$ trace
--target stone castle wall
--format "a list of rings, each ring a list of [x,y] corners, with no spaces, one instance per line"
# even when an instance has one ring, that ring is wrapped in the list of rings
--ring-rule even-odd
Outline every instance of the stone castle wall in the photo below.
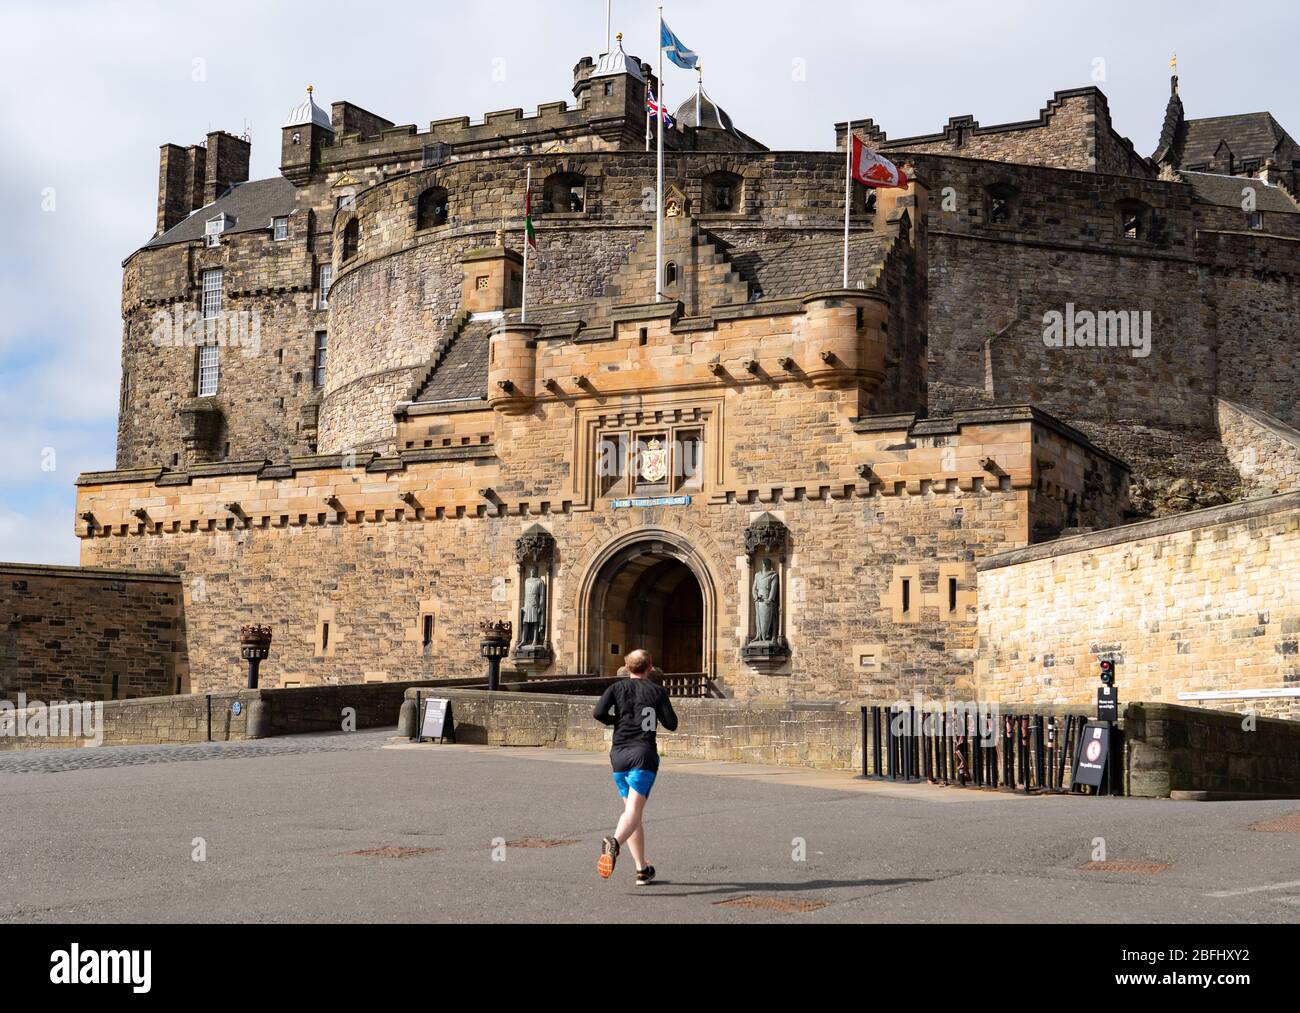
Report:
[[[1030,503],[1037,497],[1084,498],[1083,476],[1116,467],[1026,413],[959,420],[930,433],[907,418],[829,442],[823,429],[796,420],[829,410],[834,392],[792,390],[772,411],[759,388],[734,393],[732,404],[704,404],[728,436],[709,466],[708,485],[690,506],[616,509],[591,488],[595,470],[576,469],[564,452],[587,426],[562,402],[529,416],[503,415],[499,444],[434,451],[349,469],[332,462],[252,474],[198,474],[182,485],[161,485],[140,476],[86,476],[79,505],[96,523],[82,526],[84,563],[172,570],[185,579],[188,634],[197,692],[228,688],[238,653],[232,631],[248,621],[272,625],[276,647],[263,671],[267,686],[457,677],[479,671],[477,621],[511,616],[519,592],[515,541],[536,523],[550,531],[558,543],[553,638],[561,675],[581,667],[586,589],[601,551],[621,539],[674,539],[697,552],[714,600],[715,672],[729,692],[742,696],[809,699],[968,688],[974,652],[975,561],[1031,541],[1030,523],[1048,508]],[[795,652],[788,669],[773,675],[755,671],[739,660],[748,629],[745,528],[768,512],[790,528],[787,631]],[[805,464],[780,487],[765,482],[766,457],[779,452]],[[1084,513],[1085,522],[1114,523],[1113,504],[1122,500],[1122,488],[1108,487]],[[1052,474],[1064,490],[1036,489],[1040,470]],[[434,616],[432,644],[421,643],[425,615]],[[902,581],[911,581],[910,606],[904,611]],[[999,479],[984,467],[991,457],[1005,475]],[[871,461],[874,475],[865,480],[856,469]],[[597,420],[600,408],[587,405],[583,418]]]
[[[978,683],[983,694],[1008,704],[1081,704],[1096,698],[1101,659],[1116,657],[1121,699],[1177,704],[1180,694],[1254,690],[1281,691],[1300,687],[1300,494],[1292,493],[1033,547],[979,563],[980,590]],[[1281,716],[1295,716],[1297,697],[1224,703]]]
[[[181,581],[171,572],[152,572],[134,565],[126,572],[0,563],[0,699],[13,701],[21,692],[34,702],[119,700],[169,695],[189,689],[189,667]]]

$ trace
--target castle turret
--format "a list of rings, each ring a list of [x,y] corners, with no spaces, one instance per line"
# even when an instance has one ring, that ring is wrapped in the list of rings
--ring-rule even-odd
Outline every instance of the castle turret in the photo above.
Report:
[[[306,100],[291,110],[282,128],[282,148],[281,171],[284,176],[294,182],[305,183],[319,163],[321,146],[333,142],[334,132],[330,115],[314,103],[312,86],[308,86]]]

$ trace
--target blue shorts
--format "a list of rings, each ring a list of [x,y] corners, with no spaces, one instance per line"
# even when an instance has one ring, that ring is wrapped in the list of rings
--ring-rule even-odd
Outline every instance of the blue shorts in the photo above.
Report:
[[[658,773],[642,769],[637,769],[628,772],[614,773],[614,781],[621,797],[627,800],[630,791],[634,791],[639,795],[649,800]]]

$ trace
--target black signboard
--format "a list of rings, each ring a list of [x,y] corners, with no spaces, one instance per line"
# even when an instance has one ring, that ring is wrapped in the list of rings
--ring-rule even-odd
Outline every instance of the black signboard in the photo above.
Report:
[[[1097,721],[1115,724],[1119,722],[1119,710],[1118,689],[1113,686],[1104,686],[1098,691]]]
[[[425,701],[425,709],[419,734],[419,741],[422,742],[427,739],[437,739],[442,741],[455,743],[454,721],[451,702],[447,700],[431,700]]]
[[[1106,722],[1091,722],[1086,725],[1076,754],[1072,777],[1071,792],[1084,787],[1092,787],[1099,792],[1106,781],[1110,757],[1112,726]]]

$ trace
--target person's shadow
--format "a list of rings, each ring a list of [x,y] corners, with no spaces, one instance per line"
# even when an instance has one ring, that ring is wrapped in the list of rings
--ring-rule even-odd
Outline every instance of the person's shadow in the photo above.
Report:
[[[920,878],[896,879],[820,880],[798,883],[691,883],[668,880],[657,880],[646,895],[668,897],[693,897],[734,894],[738,895],[804,892],[837,889],[902,886],[934,882],[930,879]],[[666,893],[664,887],[675,888],[686,892]]]

